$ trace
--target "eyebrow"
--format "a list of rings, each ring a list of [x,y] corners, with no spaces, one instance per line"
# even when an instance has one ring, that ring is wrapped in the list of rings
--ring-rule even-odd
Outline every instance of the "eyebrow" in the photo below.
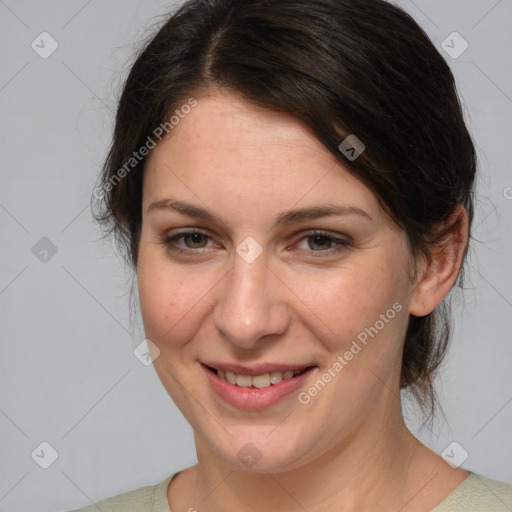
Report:
[[[338,216],[357,215],[373,222],[372,217],[365,211],[358,207],[350,205],[336,205],[329,204],[325,205],[286,211],[276,217],[275,226],[286,225],[308,220],[312,220],[323,217],[334,216]],[[168,198],[153,202],[148,207],[146,211],[147,213],[153,210],[173,210],[190,217],[221,224],[226,224],[222,219],[206,209],[195,205],[178,200]]]

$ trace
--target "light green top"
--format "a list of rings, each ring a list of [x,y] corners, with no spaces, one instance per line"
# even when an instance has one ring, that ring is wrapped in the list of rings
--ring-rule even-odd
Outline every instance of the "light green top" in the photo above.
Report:
[[[479,474],[471,472],[466,479],[449,494],[432,512],[512,512],[512,485],[489,479]],[[167,499],[167,489],[171,480],[178,472],[158,484],[153,486],[144,486],[126,493],[103,500],[94,505],[70,512],[124,512],[171,512]],[[194,510],[192,503],[190,510]]]

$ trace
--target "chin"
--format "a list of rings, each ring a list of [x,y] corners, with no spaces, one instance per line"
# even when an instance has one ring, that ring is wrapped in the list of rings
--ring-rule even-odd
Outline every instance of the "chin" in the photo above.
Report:
[[[284,431],[272,438],[273,434],[268,435],[272,429],[265,428],[263,433],[248,432],[244,429],[244,435],[225,436],[222,445],[216,444],[210,445],[215,453],[228,465],[239,471],[245,471],[253,473],[280,473],[297,469],[306,463],[306,457],[298,449],[304,450],[304,444],[299,443],[295,440],[293,435],[286,436]]]

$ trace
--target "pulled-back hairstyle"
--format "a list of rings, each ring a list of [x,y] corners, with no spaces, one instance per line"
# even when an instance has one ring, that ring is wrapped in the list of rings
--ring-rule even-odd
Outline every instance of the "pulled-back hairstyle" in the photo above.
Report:
[[[383,0],[188,0],[172,14],[139,53],[127,77],[118,107],[113,138],[94,196],[97,200],[95,216],[108,235],[112,233],[127,262],[136,270],[142,218],[142,187],[146,148],[153,147],[163,127],[167,133],[174,127],[170,117],[187,111],[184,107],[212,90],[225,90],[263,108],[289,113],[306,124],[329,151],[376,195],[380,205],[398,227],[406,231],[413,256],[428,258],[432,248],[447,237],[455,226],[452,215],[460,204],[466,209],[470,227],[473,216],[473,191],[476,168],[475,149],[467,129],[450,68],[419,25],[405,11]],[[424,413],[433,416],[437,402],[433,380],[446,352],[450,338],[451,315],[447,296],[434,312],[422,317],[410,316],[404,346],[400,387],[411,391]],[[351,161],[337,147],[351,133],[366,145],[363,154]],[[462,287],[463,267],[456,283]]]

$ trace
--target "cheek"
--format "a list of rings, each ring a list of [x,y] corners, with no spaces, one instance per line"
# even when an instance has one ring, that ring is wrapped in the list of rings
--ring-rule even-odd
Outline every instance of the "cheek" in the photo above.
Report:
[[[146,336],[162,349],[172,346],[176,347],[186,342],[188,336],[193,335],[199,324],[198,318],[208,301],[207,292],[213,287],[213,283],[209,285],[210,279],[207,275],[192,273],[186,269],[180,269],[154,256],[150,257],[140,254],[137,274],[140,304]]]
[[[371,409],[375,401],[387,388],[384,384],[399,375],[400,352],[408,320],[406,300],[408,290],[406,276],[390,259],[379,258],[374,260],[348,264],[333,271],[328,277],[319,281],[303,275],[296,284],[311,311],[309,328],[328,350],[318,377],[325,385],[315,381],[311,387],[303,390],[300,404],[306,403],[319,418],[325,415],[338,419],[333,424],[353,424]],[[339,408],[333,408],[331,404],[344,404]]]
[[[406,292],[402,274],[396,271],[390,263],[381,261],[378,265],[370,262],[362,262],[344,265],[321,277],[321,279],[298,272],[292,279],[294,283],[293,288],[311,312],[312,322],[316,319],[317,329],[325,331],[334,344],[339,344],[344,340],[356,338],[359,334],[375,324],[397,301],[405,309],[403,303]],[[395,316],[393,309],[387,316]]]

